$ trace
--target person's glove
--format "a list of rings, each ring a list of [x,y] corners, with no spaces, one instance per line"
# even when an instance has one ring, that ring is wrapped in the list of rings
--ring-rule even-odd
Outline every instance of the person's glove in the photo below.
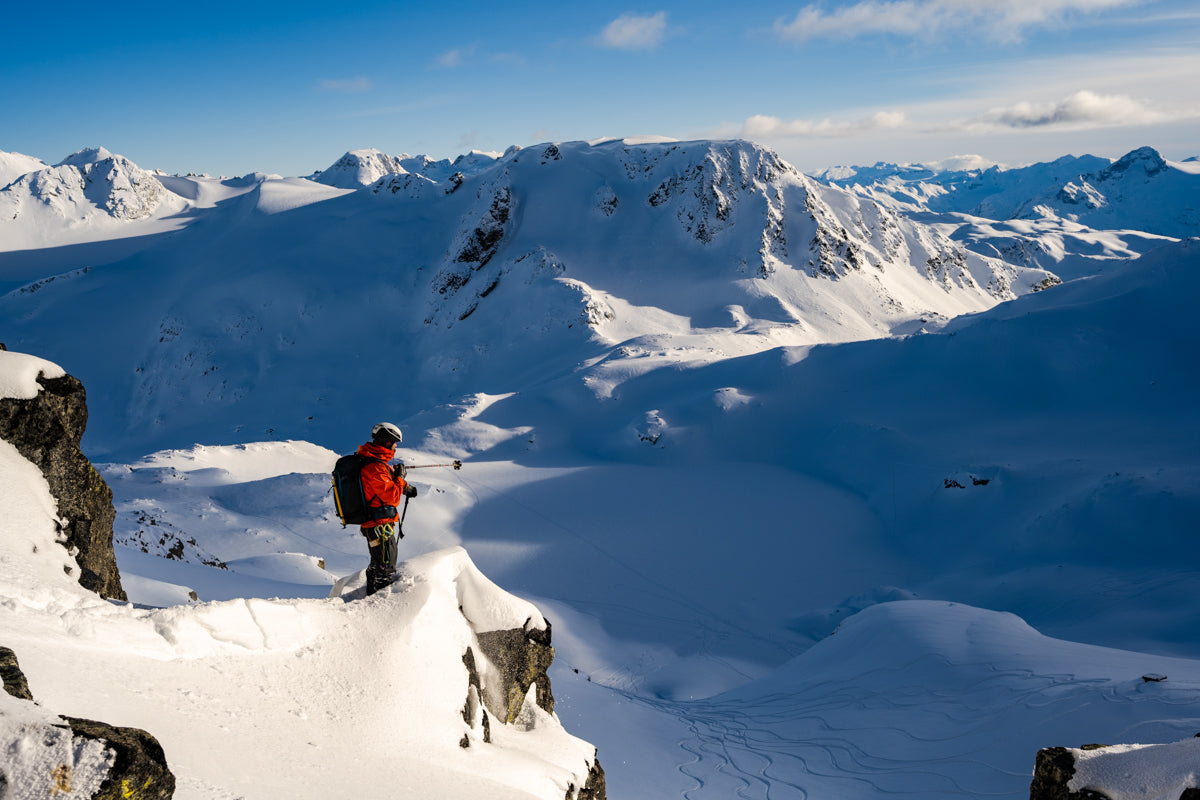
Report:
[[[404,487],[403,493],[406,497],[411,498],[415,498],[417,495],[417,488],[413,484],[409,483]]]
[[[402,463],[396,463],[393,468],[393,477],[402,479],[406,477],[407,473],[407,467]]]

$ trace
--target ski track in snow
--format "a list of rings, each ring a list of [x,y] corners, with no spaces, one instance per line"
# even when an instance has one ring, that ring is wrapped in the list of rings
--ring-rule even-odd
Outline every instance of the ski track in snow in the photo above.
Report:
[[[943,693],[911,686],[896,696],[842,685],[813,685],[785,695],[767,695],[755,702],[669,704],[638,698],[662,712],[684,717],[694,738],[677,743],[687,757],[678,770],[697,785],[682,796],[695,800],[717,793],[749,800],[838,796],[842,798],[896,797],[929,798],[1016,796],[1028,789],[1028,772],[1007,772],[979,758],[988,750],[984,744],[972,745],[1003,713],[1013,713],[1014,708],[1051,716],[1074,707],[1074,697],[1054,698],[1057,689],[1080,686],[1070,675],[1042,676],[1011,672]],[[865,719],[903,718],[905,725],[865,725]],[[980,778],[981,767],[1000,778],[992,781]],[[860,677],[868,686],[877,674],[867,673]]]

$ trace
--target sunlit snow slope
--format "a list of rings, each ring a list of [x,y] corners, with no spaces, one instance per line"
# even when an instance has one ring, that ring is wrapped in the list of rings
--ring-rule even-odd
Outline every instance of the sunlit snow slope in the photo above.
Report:
[[[546,145],[510,153],[461,178],[392,172],[355,191],[266,214],[273,179],[212,206],[185,230],[129,259],[13,292],[0,300],[7,344],[56,359],[88,385],[93,427],[85,440],[116,493],[125,586],[151,604],[282,596],[317,599],[337,577],[366,563],[361,538],[332,521],[325,491],[333,457],[358,445],[379,418],[402,424],[407,464],[465,463],[411,473],[421,493],[407,514],[404,558],[462,546],[490,579],[536,604],[555,624],[557,710],[568,729],[599,747],[613,797],[1025,797],[1037,748],[1097,741],[1173,741],[1196,732],[1196,531],[1200,515],[1193,301],[1200,264],[1195,242],[1149,232],[1096,230],[1062,217],[984,221],[824,186],[747,143],[628,144]],[[1003,226],[1085,277],[1055,287],[1047,274],[978,255],[963,224]],[[179,540],[185,561],[158,558]]]
[[[149,611],[104,601],[74,583],[72,558],[55,540],[55,503],[40,472],[6,442],[0,442],[0,568],[0,640],[17,654],[40,710],[4,695],[0,707],[0,734],[16,743],[0,754],[0,773],[12,777],[12,797],[49,796],[54,764],[44,765],[44,743],[25,728],[30,721],[53,722],[55,713],[147,729],[160,741],[178,782],[177,798],[323,798],[363,794],[453,798],[477,795],[506,798],[561,798],[583,786],[595,755],[593,747],[567,733],[557,718],[529,699],[513,724],[491,719],[488,743],[476,719],[473,728],[463,716],[471,682],[462,656],[470,646],[485,669],[476,635],[490,631],[547,626],[537,608],[504,592],[480,573],[462,548],[446,549],[405,563],[401,580],[387,591],[362,600],[362,574],[351,571],[327,600],[237,599]],[[35,393],[37,371],[56,372],[54,364],[0,351],[0,387],[6,397]],[[50,752],[66,758],[77,789],[102,781],[108,765],[80,744]]]

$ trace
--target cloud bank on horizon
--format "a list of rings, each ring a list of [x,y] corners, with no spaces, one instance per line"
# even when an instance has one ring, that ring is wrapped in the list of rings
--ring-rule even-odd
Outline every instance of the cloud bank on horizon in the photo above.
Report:
[[[849,39],[878,34],[886,34],[933,39],[954,32],[1009,41],[1019,39],[1029,28],[1068,24],[1071,18],[1118,8],[1143,4],[1145,0],[1023,0],[1017,3],[999,3],[982,0],[865,0],[826,11],[823,4],[810,4],[801,9],[791,21],[778,20],[774,28],[781,38],[798,41],[827,37]]]
[[[537,2],[502,8],[471,0],[452,12],[434,4],[394,5],[371,0],[342,11],[268,3],[248,14],[230,0],[217,0],[206,20],[158,18],[118,9],[111,13],[129,34],[115,45],[82,29],[64,32],[52,53],[30,41],[16,42],[0,55],[0,91],[25,113],[7,122],[0,148],[53,162],[83,146],[106,145],[150,166],[172,171],[309,173],[347,150],[364,147],[453,158],[463,146],[498,152],[509,146],[613,136],[659,135],[678,139],[745,137],[772,147],[801,169],[878,160],[927,161],[979,152],[1008,163],[1026,163],[1068,152],[1090,151],[1112,156],[1149,143],[1175,159],[1197,154],[1193,130],[1200,111],[1194,84],[1200,57],[1191,43],[1200,32],[1200,12],[1190,0],[1039,0],[1010,4],[965,0],[871,0],[803,3],[734,11],[667,0],[635,11],[602,7],[564,8]],[[126,98],[154,97],[155,103],[108,103],[109,93],[80,90],[81,76]],[[50,23],[50,11],[20,9],[13,24],[29,29]],[[146,69],[147,63],[202,64],[191,70]]]

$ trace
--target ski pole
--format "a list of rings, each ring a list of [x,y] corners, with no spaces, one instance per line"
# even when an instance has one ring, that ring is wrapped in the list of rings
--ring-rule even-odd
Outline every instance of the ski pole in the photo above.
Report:
[[[410,497],[406,495],[404,505],[397,526],[398,538],[404,538],[403,529],[403,525],[409,503]]]
[[[453,462],[444,464],[431,464],[423,465],[405,466],[406,470],[437,467],[451,467],[455,470],[460,470],[462,466],[462,462],[459,460],[454,460]]]

